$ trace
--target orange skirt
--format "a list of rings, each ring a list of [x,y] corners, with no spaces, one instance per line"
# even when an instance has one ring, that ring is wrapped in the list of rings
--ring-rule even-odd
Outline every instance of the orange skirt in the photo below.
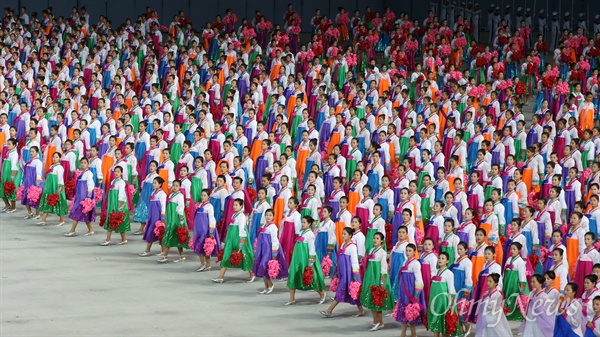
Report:
[[[569,275],[572,281],[574,278],[575,270],[577,259],[579,255],[579,240],[575,237],[571,238],[567,237],[566,240],[566,249],[567,259],[569,266]]]
[[[378,91],[380,96],[383,95],[384,90],[385,91],[389,91],[389,82],[386,78],[386,80],[383,80],[383,79],[379,81],[378,87]]]
[[[168,171],[165,169],[159,169],[158,173],[159,177],[163,178],[164,180],[163,186],[162,187],[164,192],[168,194],[169,193],[168,180]]]
[[[46,159],[45,160],[45,172],[48,172],[49,169],[52,164],[52,158],[55,152],[56,152],[56,148],[55,145],[49,145],[46,150],[46,156],[45,154]],[[4,135],[3,131],[1,134],[0,132],[0,136],[2,136]]]
[[[222,172],[220,166],[220,165],[222,162],[226,162],[228,163],[227,159],[222,159],[220,160],[219,160],[216,166],[215,171],[217,175],[218,176],[224,174],[229,174],[229,172],[225,173]]]
[[[271,71],[270,78],[271,82],[277,79],[278,76],[280,71],[281,65],[282,64],[276,64],[278,65],[274,65]]]
[[[67,137],[68,139],[73,141],[74,139],[74,135],[73,135],[75,128],[72,127],[68,129],[67,133]]]
[[[525,184],[527,188],[528,193],[532,191],[532,169],[530,168],[527,168],[523,169],[523,175],[522,179]],[[529,205],[535,207],[538,205]]]
[[[328,145],[328,154],[332,154],[334,146],[339,144],[340,142],[340,134],[338,131],[334,131],[332,134],[331,138]]]
[[[389,146],[390,163],[392,169],[397,167],[399,163],[399,159],[400,158],[396,157],[395,149],[395,146],[393,142],[391,142],[390,141]]]
[[[472,275],[473,287],[475,288],[476,285],[478,280],[479,275],[482,270],[484,265],[485,265],[485,257],[483,256],[476,256],[471,259],[472,263]]]
[[[500,265],[502,265],[503,257],[503,245],[499,243],[495,246],[496,250],[495,261]]]
[[[122,113],[121,113],[120,109],[115,109],[114,112],[113,119],[116,121],[120,119]]]
[[[298,183],[303,183],[304,174],[306,167],[306,162],[311,150],[306,149],[303,149],[298,152],[297,156],[298,156],[296,163],[296,168],[298,180]],[[299,190],[301,190],[303,186],[299,186]]]
[[[290,119],[291,119],[295,116],[293,116],[294,110],[296,106],[296,102],[297,98],[295,95],[291,95],[288,100],[286,110]]]
[[[255,139],[252,145],[251,153],[250,155],[253,160],[254,166],[255,167],[257,162],[257,158],[259,157],[262,152],[262,140],[260,139]]]
[[[110,186],[111,182],[110,168],[114,165],[114,158],[110,155],[106,155],[105,153],[102,160],[102,164],[101,168],[105,183],[106,189],[107,191]]]
[[[277,198],[275,201],[273,209],[274,213],[274,220],[275,224],[279,227],[280,223],[283,218],[284,212],[284,199],[282,198]]]
[[[336,225],[336,237],[338,245],[338,247],[341,247],[341,245],[343,242],[342,236],[343,230],[345,227],[345,223],[341,221],[339,221],[335,223]]]
[[[455,191],[454,182],[458,177],[454,176],[448,176],[446,180],[448,181],[449,185],[449,191],[453,192]]]
[[[349,198],[348,205],[348,210],[349,210],[351,214],[355,215],[356,207],[360,200],[360,196],[358,192],[356,191],[349,191],[348,194],[348,200]]]

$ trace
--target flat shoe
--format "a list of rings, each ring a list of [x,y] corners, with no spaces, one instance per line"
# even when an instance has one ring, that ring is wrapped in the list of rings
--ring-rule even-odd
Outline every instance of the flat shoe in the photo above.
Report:
[[[152,254],[148,252],[145,252],[138,254],[138,256],[143,257],[147,257],[151,255]]]
[[[274,288],[274,284],[272,287],[268,288],[267,292],[265,293],[267,294],[271,294]]]
[[[293,301],[289,301],[284,303],[284,306],[287,306],[296,305],[296,301],[295,300]]]
[[[216,278],[211,280],[213,281],[211,282],[218,283],[222,284],[224,281],[224,279],[220,278]]]
[[[144,233],[140,231],[137,231],[133,234],[136,235],[143,235]]]
[[[54,226],[57,226],[55,227],[63,226],[64,225],[64,221],[62,222],[61,222]]]
[[[184,262],[186,259],[183,255],[182,257],[178,257],[180,258],[174,261],[176,263],[180,262]]]
[[[323,304],[326,300],[326,296],[323,296],[320,300],[318,304]]]
[[[267,289],[263,289],[263,290],[258,293],[260,294],[266,294],[267,293]]]
[[[37,222],[37,225],[40,225],[45,226],[46,224],[46,222],[44,221],[41,221]]]
[[[86,236],[91,236],[95,234],[94,232],[89,232],[84,235]]]
[[[254,275],[252,278],[245,282],[248,283],[253,283],[254,282],[256,277]]]
[[[167,263],[168,261],[167,257],[163,257],[165,256],[161,257],[158,261],[160,263]]]
[[[328,312],[324,310],[320,311],[321,314],[327,318],[331,318],[332,317],[332,313],[330,312]]]
[[[102,246],[106,246],[110,245],[110,241],[106,241],[102,243],[99,244]]]
[[[211,268],[213,267],[210,266],[206,267],[203,271],[203,272],[210,271],[213,269]]]
[[[118,245],[123,245],[128,243],[128,241],[126,240],[119,242]]]
[[[74,237],[76,235],[75,232],[69,232],[64,235],[67,237]]]
[[[363,315],[365,314],[363,310],[362,312],[360,312],[357,314],[352,315],[352,317],[360,317],[365,316]]]
[[[205,268],[205,265],[201,265],[197,270],[197,272],[201,272],[205,270],[206,266]]]

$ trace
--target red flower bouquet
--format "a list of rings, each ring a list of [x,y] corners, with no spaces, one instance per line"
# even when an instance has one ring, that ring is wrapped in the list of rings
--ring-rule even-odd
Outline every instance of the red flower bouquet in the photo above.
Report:
[[[517,95],[524,95],[526,92],[526,88],[525,83],[521,82],[519,82],[516,86],[515,91]]]
[[[370,287],[371,295],[373,299],[373,304],[378,307],[382,307],[384,304],[384,299],[387,298],[388,294],[387,290],[381,285],[377,286],[372,286]]]
[[[59,194],[57,193],[53,194],[51,194],[47,196],[47,202],[49,206],[54,207],[56,206],[59,201]]]
[[[237,251],[233,251],[229,260],[230,264],[234,266],[239,266],[243,259],[243,254],[240,252],[236,250]]]
[[[68,199],[72,199],[73,198],[75,194],[76,181],[74,178],[70,178],[66,180],[64,184],[65,188],[65,192],[66,196]]]
[[[458,322],[458,316],[451,308],[446,314],[446,332],[448,335],[452,335],[456,333]]]
[[[388,250],[392,249],[394,245],[392,242],[392,237],[393,225],[391,224],[387,224],[385,225],[386,237],[386,245]]]
[[[188,242],[188,238],[189,232],[187,226],[179,226],[176,231],[176,233],[175,233],[178,239],[179,243],[179,244],[183,245]]]
[[[540,43],[538,43],[536,49],[539,52],[546,52],[547,50],[547,48],[546,43],[542,42]]]
[[[16,187],[13,181],[6,181],[4,184],[3,189],[4,187],[4,194],[6,195],[10,195],[14,193],[16,189]]]
[[[164,238],[165,228],[165,224],[164,222],[159,220],[160,221],[156,221],[154,231],[154,233],[158,239],[159,242],[162,242],[163,236]]]
[[[221,248],[218,253],[217,256],[217,262],[218,262],[222,261],[224,253],[224,249],[222,248]]]
[[[302,277],[302,279],[303,285],[307,287],[311,285],[313,281],[314,273],[314,271],[312,267],[311,266],[307,266],[304,271]]]
[[[108,217],[109,225],[110,230],[114,230],[118,229],[121,224],[124,220],[126,215],[123,211],[121,211],[114,212],[109,213]]]
[[[480,57],[476,59],[476,66],[479,68],[483,68],[486,64],[487,62],[485,57]]]

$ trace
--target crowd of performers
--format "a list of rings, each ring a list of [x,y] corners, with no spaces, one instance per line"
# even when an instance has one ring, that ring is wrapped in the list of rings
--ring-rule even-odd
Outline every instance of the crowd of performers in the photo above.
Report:
[[[92,26],[86,8],[74,9],[71,17],[54,17],[51,9],[30,17],[24,7],[18,14],[6,8],[1,30],[0,87],[1,197],[7,214],[25,205],[26,217],[39,224],[72,222],[66,237],[74,236],[81,221],[92,236],[96,222],[107,234],[102,246],[113,244],[112,233],[119,233],[122,246],[131,230],[147,244],[140,256],[153,256],[152,245],[160,246],[159,263],[170,262],[170,248],[177,248],[176,262],[185,261],[187,250],[200,257],[199,272],[211,271],[216,257],[221,272],[212,281],[222,283],[228,268],[247,270],[250,282],[263,277],[265,294],[272,293],[275,279],[286,280],[290,295],[286,305],[296,304],[296,290],[314,290],[325,303],[326,278],[335,301],[320,313],[328,318],[341,301],[358,307],[357,316],[372,311],[372,331],[384,328],[384,311],[401,324],[403,337],[421,323],[436,335],[468,335],[474,326],[476,336],[512,336],[507,320],[522,321],[523,336],[600,336],[600,260],[599,245],[600,129],[593,124],[598,116],[598,37],[588,39],[581,29],[566,32],[550,55],[543,36],[533,38],[525,22],[498,26],[493,45],[480,45],[471,35],[477,28],[459,14],[452,25],[432,12],[422,23],[387,9],[383,14],[368,10],[351,16],[341,7],[334,21],[317,13],[312,19],[310,44],[299,44],[301,18],[290,5],[281,25],[271,23],[257,10],[255,18],[239,21],[231,10],[197,31],[181,11],[169,26],[161,26],[153,10],[115,28],[105,16]],[[534,105],[532,120],[525,120],[522,109]]]

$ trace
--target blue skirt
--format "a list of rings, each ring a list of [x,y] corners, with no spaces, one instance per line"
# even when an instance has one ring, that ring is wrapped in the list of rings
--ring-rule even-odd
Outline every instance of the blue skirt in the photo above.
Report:
[[[221,200],[217,198],[211,197],[210,198],[210,202],[213,207],[214,211],[215,219],[218,224],[221,219],[222,213],[222,209]]]
[[[153,191],[153,187],[151,182],[144,182],[142,186],[140,197],[138,201],[137,206],[134,213],[133,221],[136,222],[145,223],[148,219],[150,198]]]
[[[328,232],[318,232],[315,241],[315,248],[317,256],[319,261],[323,261],[323,259],[328,253]],[[326,276],[334,276],[335,270],[337,263],[337,254],[338,248],[336,243],[334,247],[333,251],[331,251],[330,257],[333,263],[329,273],[329,275],[323,275]]]
[[[404,264],[406,258],[404,254],[399,252],[392,252],[392,255],[390,259],[390,283],[393,295],[395,301],[399,299],[400,293],[400,271]]]
[[[554,335],[554,336],[567,337],[579,337],[579,335],[573,331],[571,327],[564,317],[561,315],[557,315],[555,320]]]
[[[379,190],[379,178],[378,174],[373,172],[369,172],[368,175],[367,186],[368,184],[371,188],[371,197],[373,197]]]
[[[251,226],[249,228],[249,232],[250,244],[254,245],[255,240],[256,240],[258,235],[258,231],[260,227],[260,222],[262,215],[262,213],[257,213],[252,216],[251,222]]]

